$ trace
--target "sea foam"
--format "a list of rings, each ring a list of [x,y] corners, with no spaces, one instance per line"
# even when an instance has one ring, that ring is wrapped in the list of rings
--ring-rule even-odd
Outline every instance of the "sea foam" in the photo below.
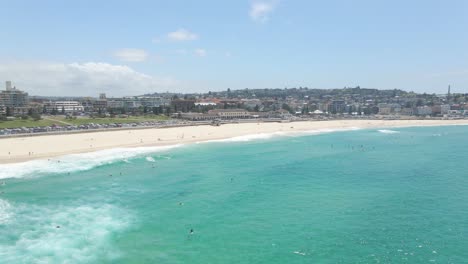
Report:
[[[156,162],[156,161],[153,157],[147,156],[146,159],[148,162]]]
[[[120,255],[110,244],[112,234],[123,231],[131,222],[130,214],[122,209],[108,204],[96,205],[62,206],[50,207],[20,204],[15,207],[15,220],[6,225],[6,229],[11,230],[19,237],[12,243],[4,244],[0,243],[2,250],[0,254],[2,262],[9,263],[87,263],[97,260],[95,258],[114,259]]]
[[[0,199],[0,225],[5,224],[11,219],[12,213],[12,207],[8,201]]]
[[[378,130],[378,132],[386,134],[396,134],[401,132],[399,131],[391,130],[383,129],[382,130]]]
[[[37,175],[51,173],[64,173],[88,170],[106,164],[111,164],[117,161],[128,161],[128,159],[149,153],[164,151],[182,146],[180,143],[179,145],[148,147],[126,148],[118,148],[79,154],[72,154],[46,160],[35,160],[21,163],[7,164],[0,165],[0,179],[13,178],[21,178],[27,176]]]
[[[350,128],[332,129],[319,129],[299,131],[280,131],[269,133],[261,133],[234,137],[223,139],[210,140],[197,142],[197,144],[201,143],[222,142],[245,142],[257,140],[263,140],[270,139],[275,137],[300,136],[312,135],[317,134],[330,133],[344,131],[349,131],[358,130],[362,128],[356,127],[348,127]]]

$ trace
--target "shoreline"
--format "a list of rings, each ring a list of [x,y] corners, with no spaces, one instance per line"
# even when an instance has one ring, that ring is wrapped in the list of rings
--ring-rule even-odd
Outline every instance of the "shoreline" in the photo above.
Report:
[[[31,137],[16,137],[0,138],[0,164],[10,164],[58,157],[72,154],[87,153],[118,148],[152,147],[167,146],[224,140],[232,138],[259,134],[294,133],[333,130],[347,130],[355,128],[363,129],[429,126],[468,125],[468,120],[462,120],[342,120],[320,121],[303,121],[284,123],[271,123],[273,122],[226,124],[215,126],[207,125],[123,130],[80,133],[43,135]]]

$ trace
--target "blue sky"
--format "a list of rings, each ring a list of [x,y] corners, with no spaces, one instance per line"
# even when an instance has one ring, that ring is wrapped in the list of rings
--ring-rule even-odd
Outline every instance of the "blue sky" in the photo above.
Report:
[[[12,80],[18,87],[33,94],[54,95],[84,95],[95,96],[102,91],[114,96],[138,94],[157,91],[175,91],[184,92],[252,88],[290,87],[331,88],[355,86],[389,89],[397,88],[420,92],[443,93],[451,83],[455,92],[468,92],[468,1],[419,1],[369,1],[244,0],[220,1],[211,0],[185,1],[180,0],[162,1],[50,1],[0,0],[2,8],[0,19],[0,80]]]

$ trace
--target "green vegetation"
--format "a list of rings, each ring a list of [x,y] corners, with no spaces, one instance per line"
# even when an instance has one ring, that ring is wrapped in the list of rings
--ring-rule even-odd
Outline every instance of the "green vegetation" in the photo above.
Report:
[[[120,117],[110,118],[111,117],[101,118],[79,117],[71,119],[59,116],[45,117],[40,120],[35,120],[30,118],[26,119],[18,118],[14,120],[8,121],[0,121],[0,129],[9,128],[33,127],[46,126],[50,126],[54,124],[62,126],[67,125],[79,125],[92,123],[97,124],[122,123],[132,123],[152,121],[161,121],[169,119],[165,116],[153,115],[148,115],[144,116],[131,116],[127,118]]]
[[[150,115],[145,116],[130,116],[126,118],[118,117],[113,118],[109,117],[100,118],[98,117],[94,118],[86,117],[79,117],[71,119],[67,119],[60,117],[51,117],[50,120],[56,120],[63,124],[63,123],[75,125],[79,125],[92,123],[97,124],[122,123],[132,123],[152,121],[161,121],[169,119],[165,116]]]
[[[26,120],[18,118],[18,119],[10,121],[0,121],[0,129],[9,128],[13,128],[30,127],[45,126],[49,126],[55,124],[56,122],[44,119],[35,121],[31,119]]]

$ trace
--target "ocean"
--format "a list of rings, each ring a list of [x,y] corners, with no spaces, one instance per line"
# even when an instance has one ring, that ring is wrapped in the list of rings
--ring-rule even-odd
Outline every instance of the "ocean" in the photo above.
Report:
[[[0,165],[0,263],[314,263],[468,263],[468,126],[446,126],[381,129],[360,129],[289,134],[264,134],[196,144],[109,150],[17,164]]]

